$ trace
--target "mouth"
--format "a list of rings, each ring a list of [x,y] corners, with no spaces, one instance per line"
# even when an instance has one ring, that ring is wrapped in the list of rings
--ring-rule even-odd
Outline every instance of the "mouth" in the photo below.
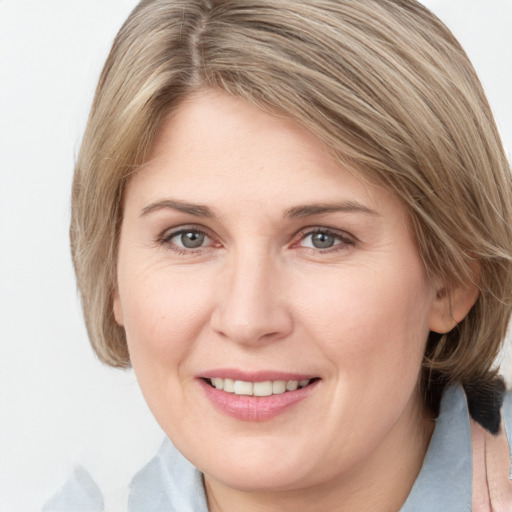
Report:
[[[321,378],[302,375],[289,375],[272,372],[265,372],[249,375],[236,371],[223,371],[224,377],[219,377],[214,374],[200,376],[199,381],[206,398],[221,413],[240,420],[253,422],[266,421],[281,415],[293,409],[310,396],[317,393]]]
[[[316,378],[299,380],[273,380],[254,382],[216,377],[204,379],[207,384],[220,391],[237,395],[260,397],[266,397],[274,395],[280,395],[298,390],[307,387],[320,379]]]

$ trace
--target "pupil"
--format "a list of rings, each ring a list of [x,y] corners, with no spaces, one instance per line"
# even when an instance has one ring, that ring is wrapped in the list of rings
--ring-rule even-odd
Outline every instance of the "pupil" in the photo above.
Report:
[[[188,232],[181,235],[181,241],[184,247],[189,248],[198,248],[203,244],[205,235],[201,233],[197,232]]]
[[[312,236],[312,243],[315,248],[323,249],[332,247],[334,244],[334,236],[323,233],[317,233],[313,235]]]

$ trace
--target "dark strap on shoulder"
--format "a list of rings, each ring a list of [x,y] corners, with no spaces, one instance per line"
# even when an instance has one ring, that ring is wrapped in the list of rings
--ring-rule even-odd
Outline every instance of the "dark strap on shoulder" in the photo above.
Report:
[[[472,382],[463,386],[466,394],[469,412],[472,419],[493,435],[497,435],[500,431],[501,417],[501,410],[506,390],[504,381],[501,377],[497,377],[489,382]]]

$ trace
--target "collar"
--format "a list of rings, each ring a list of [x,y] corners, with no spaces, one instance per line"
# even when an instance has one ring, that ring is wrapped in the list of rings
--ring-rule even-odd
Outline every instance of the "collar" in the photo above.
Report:
[[[172,444],[166,437],[155,457],[134,476],[129,487],[128,512],[160,512],[164,510],[171,512],[208,512],[207,502],[201,474]]]
[[[448,512],[471,512],[472,486],[472,463],[470,421],[465,394],[460,386],[446,388],[440,406],[440,412],[421,470],[405,503],[400,512],[430,512],[434,510],[442,510]]]

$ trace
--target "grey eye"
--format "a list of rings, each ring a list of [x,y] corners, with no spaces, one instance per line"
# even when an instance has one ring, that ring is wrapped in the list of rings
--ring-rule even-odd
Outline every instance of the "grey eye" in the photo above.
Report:
[[[338,237],[334,235],[326,233],[314,233],[310,235],[311,239],[311,244],[314,248],[321,249],[325,249],[330,248],[335,245],[336,241]]]
[[[179,243],[176,245],[180,245],[183,247],[191,249],[197,248],[201,247],[204,243],[206,237],[205,234],[197,231],[188,231],[182,233],[175,238],[179,238]]]

